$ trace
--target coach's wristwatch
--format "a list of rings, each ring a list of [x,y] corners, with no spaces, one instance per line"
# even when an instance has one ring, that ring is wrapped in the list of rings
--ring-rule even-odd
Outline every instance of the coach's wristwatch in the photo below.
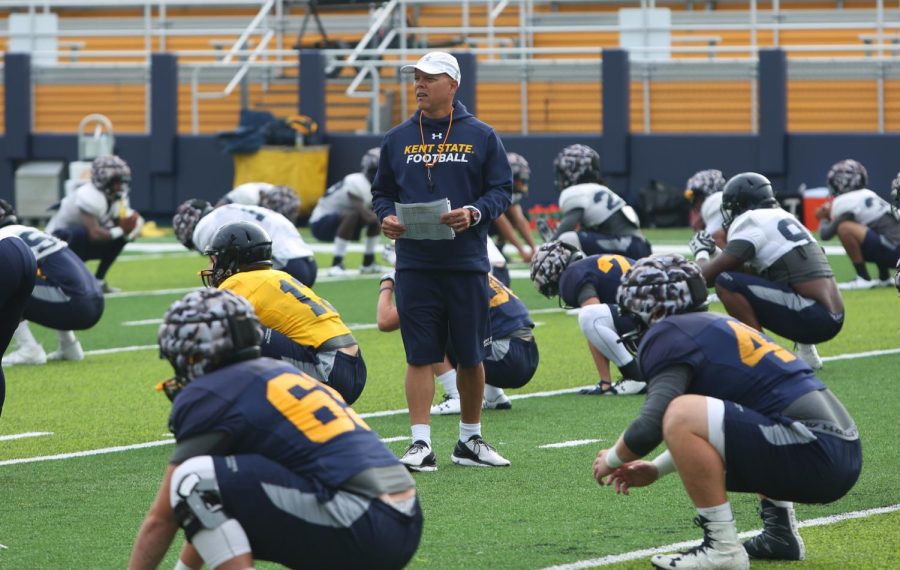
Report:
[[[472,212],[473,218],[472,226],[477,225],[481,220],[481,213],[475,206],[467,205],[463,208]]]

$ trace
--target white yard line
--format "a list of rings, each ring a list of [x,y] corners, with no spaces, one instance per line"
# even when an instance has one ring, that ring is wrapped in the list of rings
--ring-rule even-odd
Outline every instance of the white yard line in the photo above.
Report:
[[[695,546],[700,542],[695,540],[676,543],[663,546],[645,549],[593,559],[578,561],[573,563],[548,567],[543,570],[579,570],[604,566],[651,556],[655,554],[666,553],[681,550]],[[800,527],[813,527],[833,524],[847,520],[863,518],[894,512],[900,510],[900,504],[845,513],[798,522]],[[748,538],[759,533],[761,529],[739,533],[739,538]]]
[[[381,441],[385,443],[389,443],[403,441],[408,441],[410,440],[410,436],[396,436],[392,437],[382,438]]]
[[[0,436],[0,441],[8,441],[27,438],[44,436],[53,435],[53,432],[28,432],[24,433],[15,434]]]
[[[591,444],[596,443],[603,441],[602,439],[581,439],[579,440],[574,440],[557,443],[546,444],[538,446],[538,448],[543,449],[552,449],[573,447]]]
[[[136,444],[82,451],[76,452],[34,457],[15,459],[0,461],[0,466],[13,465],[38,462],[57,460],[107,454],[133,450],[174,444],[175,439],[168,439]]]

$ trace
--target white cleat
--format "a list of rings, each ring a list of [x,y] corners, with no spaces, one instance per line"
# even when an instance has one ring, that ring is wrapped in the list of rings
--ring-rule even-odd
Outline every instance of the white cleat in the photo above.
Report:
[[[795,343],[794,349],[797,355],[809,366],[814,370],[818,370],[823,368],[823,362],[818,354],[816,347],[814,344]]]
[[[351,272],[347,270],[343,267],[339,265],[334,265],[329,268],[326,273],[328,277],[345,277],[351,275]]]
[[[80,361],[84,359],[84,352],[80,343],[77,340],[75,343],[59,347],[61,348],[46,355],[47,361],[59,361],[63,360],[76,361]]]
[[[495,399],[484,398],[482,409],[490,409],[507,410],[512,408],[512,403],[509,397],[502,393]]]
[[[389,268],[373,263],[372,264],[363,266],[360,267],[359,272],[361,274],[377,274],[384,273]]]
[[[651,562],[655,568],[676,569],[750,570],[749,556],[738,539],[734,521],[726,522],[711,522],[701,517],[697,517],[694,522],[704,530],[704,538],[702,543],[698,546],[683,552],[672,554],[655,555],[651,558]]]
[[[45,364],[47,360],[47,356],[42,346],[36,344],[34,345],[28,345],[21,347],[17,350],[3,357],[2,362],[2,366],[27,365],[40,365]]]
[[[431,407],[430,415],[457,415],[461,413],[461,405],[459,397],[451,397],[446,394],[441,402]]]
[[[499,454],[494,447],[485,442],[480,435],[474,435],[465,442],[458,441],[454,450],[451,456],[451,461],[459,465],[481,467],[496,467],[509,466],[510,462]]]
[[[837,287],[841,290],[862,290],[875,288],[880,286],[880,282],[877,280],[868,280],[858,276],[851,281],[839,283]]]

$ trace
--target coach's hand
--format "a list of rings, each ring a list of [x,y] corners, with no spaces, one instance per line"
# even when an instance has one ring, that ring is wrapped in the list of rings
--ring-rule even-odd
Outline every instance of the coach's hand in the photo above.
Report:
[[[474,222],[474,214],[470,209],[464,208],[457,208],[441,215],[440,219],[440,223],[450,226],[456,233],[461,233],[468,229]]]
[[[383,234],[390,239],[398,239],[402,237],[406,230],[405,226],[400,223],[396,215],[389,215],[384,218],[381,225]]]

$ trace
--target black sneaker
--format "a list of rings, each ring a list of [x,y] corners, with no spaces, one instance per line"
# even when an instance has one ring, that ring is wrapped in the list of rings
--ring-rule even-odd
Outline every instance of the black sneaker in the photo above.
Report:
[[[399,460],[409,471],[422,472],[431,472],[437,470],[436,457],[429,444],[421,440],[417,440],[408,447],[404,454]]]
[[[786,560],[803,560],[805,556],[805,545],[799,534],[794,509],[790,508],[778,507],[768,500],[762,499],[758,508],[764,525],[762,533],[742,543],[750,557],[757,559]]]
[[[484,441],[480,435],[474,435],[469,438],[467,442],[458,441],[451,456],[451,460],[458,465],[484,467],[505,466],[509,466],[510,462],[499,454],[495,449]]]

